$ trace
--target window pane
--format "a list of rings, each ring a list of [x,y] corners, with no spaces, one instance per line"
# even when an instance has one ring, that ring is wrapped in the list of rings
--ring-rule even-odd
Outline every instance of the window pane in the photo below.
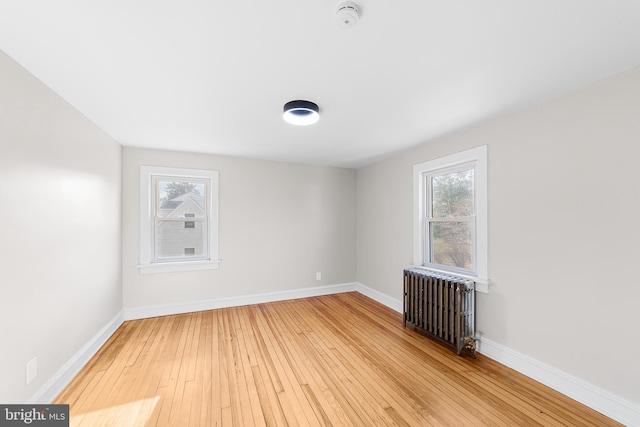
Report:
[[[474,197],[473,193],[474,175],[474,169],[461,171],[437,176],[431,177],[432,201],[432,217],[439,218],[462,216],[474,216]]]
[[[165,218],[202,217],[206,216],[205,205],[205,184],[201,182],[185,181],[165,179],[159,179],[157,182],[157,189],[158,217]]]
[[[206,228],[206,221],[193,221],[193,228],[185,228],[185,222],[179,221],[164,221],[160,220],[158,224],[157,242],[158,258],[165,258],[196,257],[207,257],[206,237],[207,235]]]
[[[431,263],[472,270],[472,228],[470,222],[438,222],[430,224],[431,254]]]

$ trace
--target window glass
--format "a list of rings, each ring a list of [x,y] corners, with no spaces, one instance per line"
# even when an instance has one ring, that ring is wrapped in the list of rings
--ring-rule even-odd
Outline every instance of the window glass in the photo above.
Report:
[[[473,268],[472,225],[468,222],[451,222],[437,222],[431,223],[430,234],[431,251],[430,252],[430,263],[470,270]]]
[[[170,259],[203,259],[208,257],[208,235],[206,219],[207,215],[206,193],[207,189],[207,181],[194,178],[179,179],[175,177],[166,177],[158,176],[154,178],[156,199],[156,220],[155,225],[156,251],[154,259],[158,261]],[[195,219],[184,222],[184,218]]]
[[[432,211],[432,217],[444,218],[462,216],[470,216],[474,214],[473,192],[474,174],[474,169],[468,169],[463,171],[448,173],[443,175],[439,175],[431,177]]]
[[[194,228],[185,230],[183,223],[174,221],[159,221],[157,237],[158,242],[157,249],[157,259],[192,257],[197,257],[201,258],[206,256],[207,243],[206,240],[207,233],[205,221],[194,223]],[[185,248],[192,248],[192,251],[186,251]]]
[[[192,182],[195,180],[179,180],[173,179],[157,179],[157,192],[158,216],[163,217],[194,217],[201,217],[205,216],[205,183],[199,182]],[[186,212],[189,207],[197,208],[192,211]]]

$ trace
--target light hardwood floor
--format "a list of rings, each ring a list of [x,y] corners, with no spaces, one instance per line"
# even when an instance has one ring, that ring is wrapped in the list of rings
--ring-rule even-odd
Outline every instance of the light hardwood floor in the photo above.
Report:
[[[54,403],[71,404],[71,426],[174,426],[382,426],[387,425],[410,426],[613,426],[618,424],[598,413],[516,372],[480,355],[475,359],[456,356],[452,350],[402,326],[401,315],[357,292],[209,311],[125,322]]]

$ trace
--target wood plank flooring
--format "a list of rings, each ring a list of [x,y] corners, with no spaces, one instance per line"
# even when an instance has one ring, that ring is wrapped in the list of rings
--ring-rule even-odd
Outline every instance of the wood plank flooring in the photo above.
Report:
[[[54,402],[71,404],[71,426],[94,427],[165,426],[180,427],[203,426],[598,426],[619,425],[606,417],[480,354],[477,359],[456,356],[452,350],[402,326],[401,315],[357,292],[201,312],[125,322]]]

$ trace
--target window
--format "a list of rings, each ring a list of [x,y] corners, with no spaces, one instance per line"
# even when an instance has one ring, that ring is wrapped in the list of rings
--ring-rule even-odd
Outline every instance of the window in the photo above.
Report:
[[[465,164],[455,168],[427,172],[422,175],[425,180],[424,187],[426,191],[425,200],[426,204],[424,226],[424,265],[447,267],[469,273],[475,272],[475,237],[474,164]]]
[[[476,282],[478,290],[486,292],[488,287],[487,236],[487,182],[486,145],[420,164],[414,165],[414,264],[427,268],[471,278]]]
[[[184,224],[184,228],[188,228],[193,229],[195,228],[195,222],[193,221],[185,221]],[[193,218],[195,217],[195,213],[185,213],[184,216],[186,218]]]
[[[218,171],[211,171],[141,166],[140,245],[140,269],[141,273],[152,272],[173,271],[218,268]]]

